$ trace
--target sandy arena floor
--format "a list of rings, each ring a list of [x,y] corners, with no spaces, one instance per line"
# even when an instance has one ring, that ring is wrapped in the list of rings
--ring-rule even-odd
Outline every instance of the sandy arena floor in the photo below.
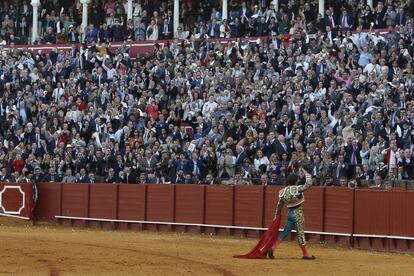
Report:
[[[287,242],[281,245],[274,260],[250,260],[232,259],[234,253],[245,253],[256,243],[256,239],[172,233],[140,232],[116,232],[70,229],[65,227],[45,226],[34,227],[4,223],[5,219],[0,219],[0,275],[353,275],[414,275],[414,255],[391,254],[377,253],[333,247],[317,244],[309,244],[309,251],[319,258],[314,262],[300,260],[300,250],[295,242]]]

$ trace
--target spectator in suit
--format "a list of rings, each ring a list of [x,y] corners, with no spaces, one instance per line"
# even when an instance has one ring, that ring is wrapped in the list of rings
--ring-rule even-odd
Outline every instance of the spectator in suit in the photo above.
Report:
[[[93,24],[91,24],[85,28],[85,41],[89,43],[96,42],[98,41],[98,37],[99,33],[97,29],[95,28]]]
[[[359,177],[359,180],[373,180],[374,178],[374,173],[370,168],[368,164],[364,164],[366,165],[363,165],[362,169],[362,173]]]
[[[378,3],[373,13],[373,18],[374,28],[385,28],[386,26],[385,21],[385,17],[386,11],[382,2],[378,2]]]
[[[405,26],[406,24],[406,19],[404,11],[404,8],[399,6],[398,11],[395,18],[395,24],[398,26]]]
[[[268,29],[268,25],[265,19],[266,18],[262,16],[256,23],[255,30],[256,28],[256,36],[267,36],[269,31]]]
[[[199,180],[199,184],[206,185],[210,185],[217,184],[217,183],[212,175],[213,174],[207,174],[205,179],[200,181]]]
[[[34,168],[34,171],[33,180],[36,184],[37,183],[43,182],[44,178],[44,176],[41,171],[41,168],[37,166],[37,167]]]
[[[186,173],[185,176],[184,184],[192,184],[196,183],[192,174],[190,173]]]
[[[240,172],[236,172],[234,176],[231,178],[227,180],[223,180],[222,183],[228,185],[249,185],[250,183],[246,178],[242,177],[242,176]]]
[[[81,168],[80,171],[80,176],[77,182],[78,183],[90,183],[90,181],[89,176],[88,176],[86,171],[85,168]]]
[[[340,17],[339,26],[341,30],[348,30],[353,29],[353,25],[354,21],[352,15],[347,13],[349,12],[345,8],[342,10],[342,14]]]
[[[370,188],[379,189],[384,189],[386,188],[386,184],[384,180],[380,175],[376,175],[374,179],[374,184],[370,186]]]
[[[339,181],[339,179],[344,178],[348,178],[349,176],[349,166],[346,162],[345,164],[345,158],[343,154],[340,154],[337,159],[337,161],[333,164],[332,171],[333,175],[332,176],[335,180]]]
[[[397,14],[391,5],[387,6],[387,9],[384,15],[385,26],[386,25],[388,27],[394,27],[396,24],[396,16]]]
[[[160,38],[163,39],[171,39],[173,36],[173,29],[172,22],[168,22],[168,20],[164,20],[163,24],[159,31],[160,31]]]
[[[147,177],[145,173],[141,173],[139,177],[139,181],[138,184],[147,184]]]
[[[42,181],[45,182],[49,182],[58,183],[62,181],[62,177],[57,174],[55,168],[49,168],[49,172],[47,173]]]
[[[231,27],[231,32],[230,37],[241,37],[241,23],[239,17],[237,17],[233,20],[235,21],[230,25]]]
[[[346,155],[345,159],[348,164],[353,165],[361,164],[362,162],[360,151],[361,151],[361,147],[357,140],[352,140],[352,144],[348,145],[345,147]]]
[[[157,157],[150,152],[152,151],[148,149],[145,151],[145,155],[142,159],[140,163],[140,170],[144,172],[148,173],[153,171],[155,167],[158,162]]]
[[[115,174],[115,170],[113,168],[109,168],[108,173],[108,175],[106,179],[105,178],[105,183],[110,183],[112,184],[119,183],[119,179],[117,175]]]
[[[329,9],[327,9],[326,12],[325,23],[327,27],[330,27],[330,30],[336,29],[337,27],[337,23],[335,18],[331,10]]]
[[[276,153],[280,156],[284,153],[289,153],[289,146],[285,139],[285,136],[283,135],[279,135],[277,141],[275,143],[275,153]]]
[[[13,182],[13,177],[7,173],[7,169],[6,167],[2,167],[0,170],[0,182]]]
[[[188,160],[185,165],[185,172],[186,174],[190,174],[196,179],[197,179],[201,178],[199,177],[204,175],[204,168],[203,163],[198,157],[197,153],[192,153],[192,157],[191,160]]]
[[[138,41],[142,41],[146,39],[146,27],[144,22],[142,22],[142,18],[140,17],[138,17],[135,19],[136,21],[134,25],[135,29],[134,31],[135,35],[135,39]]]
[[[124,170],[124,177],[122,183],[129,184],[135,184],[136,182],[136,178],[135,174],[131,172],[131,168],[130,167],[126,167]]]
[[[220,34],[220,26],[215,18],[213,18],[211,23],[209,24],[208,28],[207,35],[212,38],[218,38]]]
[[[30,25],[27,21],[27,20],[25,16],[23,16],[20,21],[16,23],[17,31],[17,35],[20,39],[20,42],[23,44],[27,44],[28,42]]]
[[[271,185],[269,181],[268,175],[266,174],[262,174],[260,178],[260,185],[266,186]]]
[[[185,182],[184,171],[181,169],[179,169],[177,173],[172,179],[172,184],[185,184]]]
[[[89,181],[88,183],[92,183],[90,184],[95,183],[96,183],[95,176],[96,175],[92,172],[91,171],[88,175]]]
[[[400,161],[399,162],[399,167],[402,167],[402,171],[401,173],[402,179],[406,180],[410,179],[414,179],[414,160],[412,152],[410,149],[407,149],[402,152],[402,156]]]
[[[75,30],[73,25],[70,25],[69,28],[69,32],[68,30],[67,37],[68,43],[75,44],[79,43],[79,33]]]

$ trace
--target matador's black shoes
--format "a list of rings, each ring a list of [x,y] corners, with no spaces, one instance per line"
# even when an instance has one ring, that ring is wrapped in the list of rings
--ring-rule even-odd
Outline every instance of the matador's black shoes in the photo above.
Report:
[[[274,259],[274,256],[272,247],[271,246],[268,250],[268,256],[270,259]]]
[[[314,256],[303,256],[302,259],[305,260],[314,260],[317,258]]]

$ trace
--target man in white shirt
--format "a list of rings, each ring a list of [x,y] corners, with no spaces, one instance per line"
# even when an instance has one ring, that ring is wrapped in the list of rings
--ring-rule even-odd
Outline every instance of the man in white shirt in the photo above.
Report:
[[[102,63],[102,66],[105,70],[107,74],[107,78],[108,80],[112,80],[115,75],[117,75],[117,72],[115,68],[114,68],[112,63],[110,62],[107,67],[106,64],[106,57],[105,57]]]
[[[202,111],[203,116],[206,118],[210,119],[211,116],[210,115],[216,111],[218,106],[216,102],[214,101],[214,97],[212,96],[210,96],[208,102],[204,104]]]
[[[53,91],[52,95],[53,99],[57,102],[61,99],[59,98],[64,95],[64,92],[65,94],[63,87],[62,89],[62,84],[59,82],[57,82],[57,86]]]
[[[376,59],[377,58],[373,57],[371,58],[371,62],[366,65],[363,71],[365,73],[368,75],[369,75],[373,72],[374,72],[376,77],[378,77],[381,73],[381,67],[380,65],[376,63]]]
[[[77,123],[80,116],[80,112],[78,110],[76,105],[74,104],[73,103],[71,110],[67,112],[65,119],[66,120],[69,122],[74,121],[72,122]]]

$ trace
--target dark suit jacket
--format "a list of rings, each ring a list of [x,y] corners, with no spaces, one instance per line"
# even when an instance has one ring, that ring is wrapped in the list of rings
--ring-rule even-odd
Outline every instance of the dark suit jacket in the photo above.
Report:
[[[396,25],[404,25],[406,24],[406,20],[404,15],[399,13],[397,13],[396,16],[395,21]]]
[[[358,176],[358,180],[373,180],[374,178],[374,172],[370,170],[368,172],[364,173],[359,178]]]
[[[214,34],[213,38],[218,38],[220,33],[220,26],[217,22],[213,27],[213,25],[209,26],[207,34],[209,37],[211,33],[212,28],[213,30],[213,34]]]
[[[77,182],[78,183],[90,183],[90,178],[86,175],[82,177],[82,175]]]
[[[333,28],[332,23],[329,17],[327,16],[324,17],[324,18],[326,26],[330,26],[331,28],[332,30]],[[338,25],[337,19],[335,15],[332,16],[334,21],[335,27],[339,26]]]
[[[147,172],[152,171],[154,170],[156,165],[158,162],[158,160],[154,157],[151,158],[149,163],[148,165],[148,160],[145,156],[141,161],[139,165],[141,170],[142,171]]]
[[[352,145],[349,145],[345,147],[345,162],[351,163],[352,159],[353,147]],[[355,151],[356,159],[358,164],[361,164],[362,160],[360,154],[360,146],[357,146],[356,153]]]
[[[135,174],[131,173],[128,175],[124,175],[124,178],[122,179],[122,183],[129,184],[136,184],[137,182],[137,180]]]
[[[289,144],[285,142],[286,150],[278,140],[275,145],[276,153],[277,153],[279,157],[280,156],[284,153],[290,154],[289,153],[289,148],[290,150]]]
[[[119,179],[118,177],[114,175],[112,178],[110,178],[108,177],[105,181],[105,183],[119,183]]]
[[[409,160],[405,158],[401,158],[403,159],[399,162],[400,167],[401,165],[403,169],[402,174],[403,179],[410,179],[410,180],[414,179],[414,159],[412,158]]]
[[[192,160],[188,160],[185,165],[185,173],[190,174],[192,174],[194,170],[194,161]],[[196,165],[198,166],[199,174],[199,175],[203,175],[204,173],[204,166],[201,160],[196,160]]]
[[[352,29],[353,29],[353,26],[354,20],[352,15],[348,15],[346,16],[347,18],[347,23],[349,27],[347,28]],[[343,24],[342,23],[344,19],[344,16],[342,15],[341,14],[339,24],[343,29],[345,27],[341,25]]]
[[[46,174],[43,180],[43,182],[61,182],[63,178],[60,175],[56,174],[52,176],[53,175],[47,174]]]
[[[284,135],[286,134],[286,130],[287,128],[288,132],[290,132],[292,128],[292,124],[288,123],[279,123],[277,126],[277,133],[282,134],[280,135]]]
[[[240,155],[239,157],[237,154],[236,159],[236,169],[242,165],[244,160],[245,159],[247,158],[247,154],[243,151]]]
[[[349,165],[347,164],[341,164],[335,163],[332,167],[332,178],[334,179],[338,179],[344,177],[348,178],[349,176]],[[338,172],[338,166],[340,166],[339,171],[339,175],[337,174]]]
[[[171,23],[167,25],[167,31],[170,33],[167,35],[165,35],[164,32],[165,25],[164,24],[160,26],[159,25],[158,31],[159,29],[159,37],[162,39],[171,39],[173,36],[173,26],[172,21]]]

